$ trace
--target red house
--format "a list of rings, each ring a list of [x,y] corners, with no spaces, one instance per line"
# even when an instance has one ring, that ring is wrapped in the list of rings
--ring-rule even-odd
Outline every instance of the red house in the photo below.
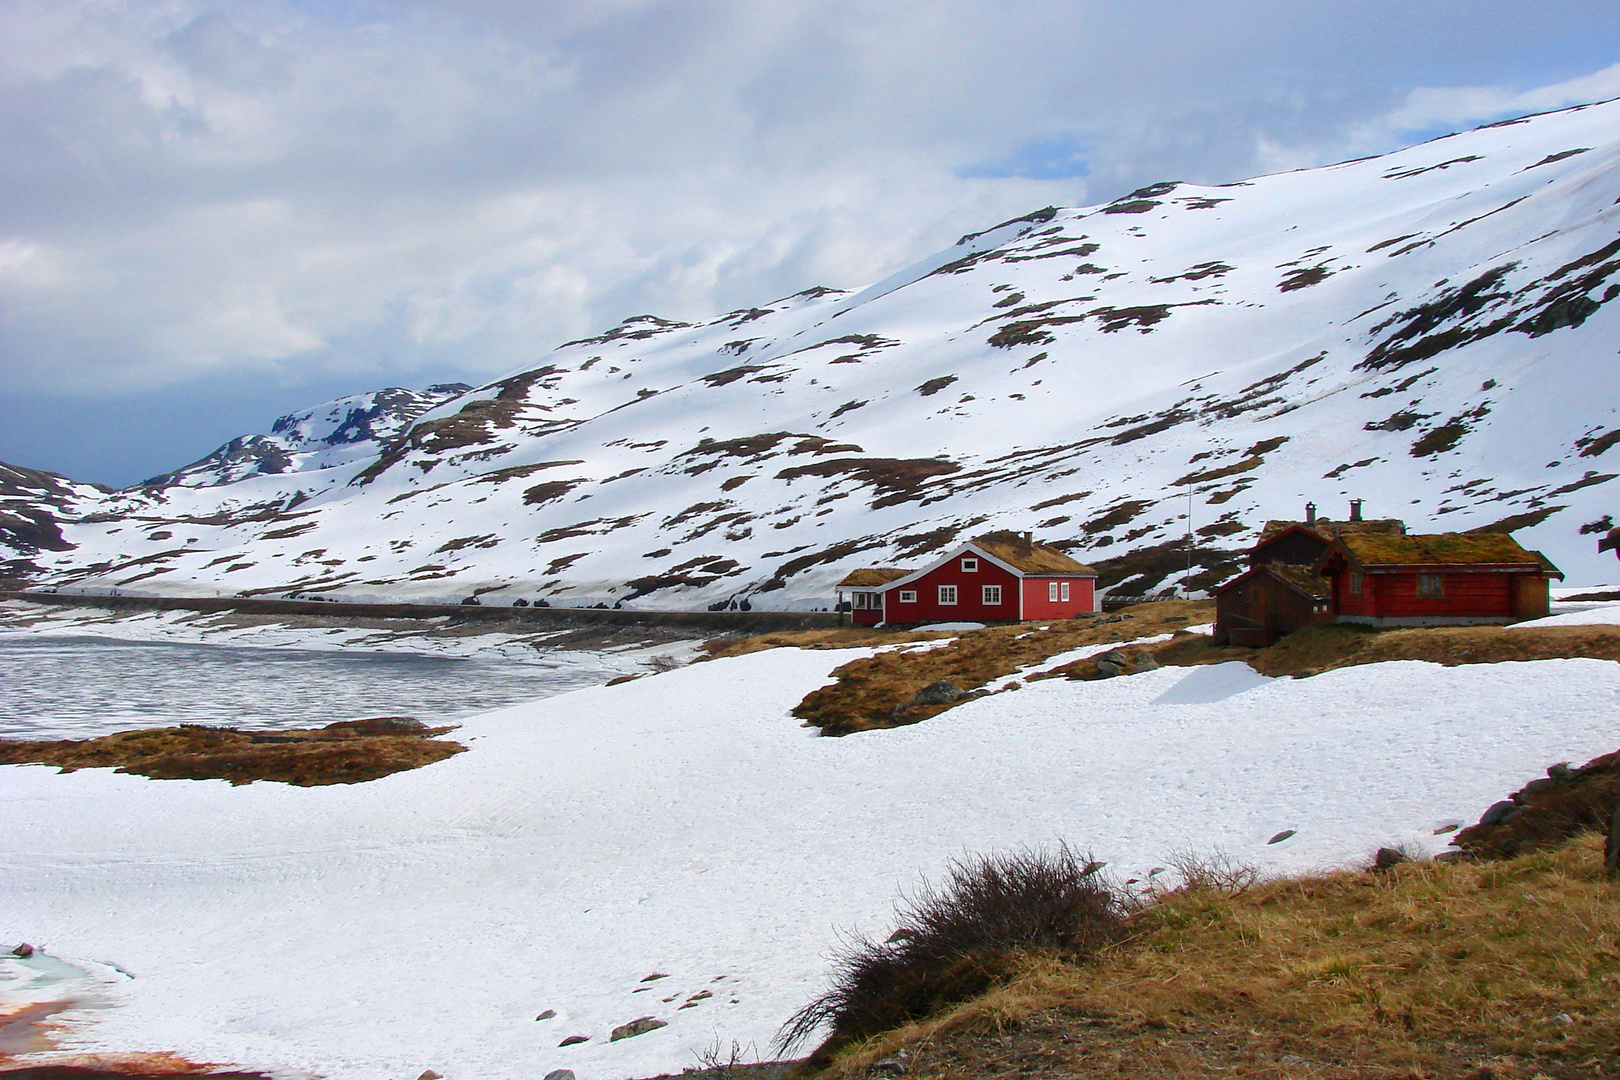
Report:
[[[1315,568],[1336,537],[1351,535],[1404,536],[1406,526],[1397,519],[1363,520],[1360,500],[1354,500],[1347,522],[1317,517],[1314,504],[1307,504],[1305,521],[1274,520],[1267,523],[1258,542],[1247,554],[1250,569],[1211,590],[1216,600],[1215,643],[1251,647],[1270,646],[1278,637],[1307,625],[1334,621],[1329,581],[1318,574]]]
[[[1337,621],[1380,626],[1454,625],[1509,622],[1548,614],[1550,578],[1564,579],[1562,573],[1540,553],[1524,549],[1510,535],[1490,533],[1420,535],[1342,535],[1335,537],[1316,565],[1316,571],[1330,582],[1332,607]]]
[[[912,572],[891,568],[856,569],[839,583],[839,590],[850,590],[852,622],[856,625],[909,625],[948,621],[1005,622],[1032,619],[1059,619],[1096,611],[1095,571],[1051,547],[1033,542],[1030,533],[997,532],[974,538],[926,568]]]

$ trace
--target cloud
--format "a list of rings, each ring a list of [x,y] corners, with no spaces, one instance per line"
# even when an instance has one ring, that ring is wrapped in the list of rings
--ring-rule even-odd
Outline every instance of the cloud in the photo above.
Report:
[[[1528,18],[1508,0],[1336,3],[1024,0],[898,0],[883,4],[845,0],[600,0],[574,5],[492,0],[173,0],[160,4],[73,0],[12,0],[0,13],[0,393],[147,397],[167,386],[411,382],[491,376],[529,363],[550,346],[643,310],[691,320],[820,284],[858,286],[951,242],[962,233],[1045,204],[1099,201],[1160,178],[1215,182],[1393,148],[1440,128],[1620,93],[1620,16],[1606,4],[1552,0]]]

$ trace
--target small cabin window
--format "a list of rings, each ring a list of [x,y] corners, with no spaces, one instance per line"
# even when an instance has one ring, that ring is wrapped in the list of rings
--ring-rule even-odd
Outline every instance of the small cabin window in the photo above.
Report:
[[[915,589],[909,590],[898,590],[898,601],[901,603],[915,603],[917,600],[917,593]]]
[[[1349,595],[1356,597],[1360,597],[1363,593],[1363,575],[1358,572],[1351,572],[1349,576]]]
[[[1060,585],[1060,602],[1068,602],[1070,599],[1070,583],[1063,581]]]
[[[979,568],[979,559],[971,557],[964,557],[961,561],[961,568],[963,572],[977,572]]]
[[[1425,598],[1440,598],[1444,597],[1443,574],[1417,574],[1417,596]]]
[[[938,588],[938,602],[940,605],[951,606],[957,604],[957,587],[954,585],[940,585]]]
[[[1059,583],[1055,582],[1048,582],[1048,601],[1054,603],[1059,601]]]
[[[995,606],[1002,604],[1002,588],[998,585],[987,585],[982,587],[982,603],[987,606]]]
[[[870,602],[872,598],[871,594],[863,592],[857,592],[853,594],[853,608],[856,610],[868,610],[872,607]]]

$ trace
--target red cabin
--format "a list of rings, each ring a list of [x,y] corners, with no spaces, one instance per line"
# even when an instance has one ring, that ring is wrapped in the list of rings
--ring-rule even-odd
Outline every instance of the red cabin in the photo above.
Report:
[[[1095,588],[1096,572],[1054,548],[1033,542],[1029,533],[997,532],[978,537],[922,570],[910,572],[893,568],[857,569],[839,583],[840,590],[850,590],[852,622],[856,625],[907,625],[951,621],[997,622],[1067,618],[1096,611]]]
[[[1564,575],[1541,553],[1524,549],[1510,535],[1489,533],[1405,535],[1401,536],[1342,535],[1335,538],[1317,564],[1316,571],[1331,582],[1331,604],[1338,621],[1378,626],[1453,625],[1507,622],[1544,616],[1549,612],[1549,581]]]

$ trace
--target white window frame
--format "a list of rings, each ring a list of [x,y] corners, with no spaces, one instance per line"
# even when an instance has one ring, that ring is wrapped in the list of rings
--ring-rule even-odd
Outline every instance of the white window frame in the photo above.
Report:
[[[1002,604],[1002,587],[998,585],[983,585],[981,589],[981,601],[984,606],[998,606]]]
[[[904,590],[898,590],[898,602],[903,603],[917,603],[917,591],[914,589],[906,589]]]
[[[1071,598],[1070,591],[1070,583],[1066,581],[1060,583],[1060,602],[1069,602]]]
[[[961,560],[961,570],[964,572],[978,572],[979,568],[979,560],[975,557],[963,557]]]
[[[1444,575],[1439,573],[1418,573],[1416,577],[1416,594],[1419,598],[1428,599],[1445,599]]]
[[[956,606],[958,602],[958,591],[956,585],[938,585],[938,605],[943,606]]]
[[[1048,602],[1055,603],[1059,601],[1059,582],[1052,581],[1048,583]]]

